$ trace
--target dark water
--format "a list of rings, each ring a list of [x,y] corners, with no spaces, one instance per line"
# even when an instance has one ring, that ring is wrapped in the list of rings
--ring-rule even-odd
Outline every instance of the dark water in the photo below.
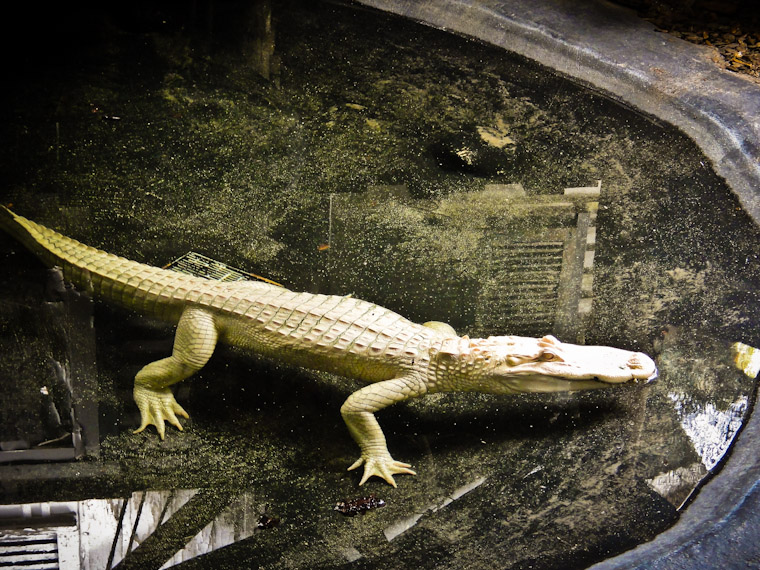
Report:
[[[375,479],[359,490],[357,475],[345,471],[357,452],[340,418],[339,407],[357,385],[347,380],[287,367],[220,347],[207,367],[177,388],[178,399],[191,415],[182,432],[131,434],[139,422],[131,396],[133,375],[143,364],[169,354],[172,329],[98,303],[91,309],[48,290],[45,269],[6,235],[0,236],[1,347],[0,441],[35,450],[72,448],[71,425],[84,424],[82,448],[89,458],[73,463],[0,464],[3,504],[80,501],[80,525],[99,530],[100,550],[89,544],[93,567],[125,558],[124,567],[157,567],[173,557],[188,567],[280,567],[581,568],[647,540],[671,525],[690,494],[719,463],[747,413],[756,382],[734,366],[732,343],[760,344],[752,319],[758,310],[757,231],[707,161],[685,136],[508,53],[376,13],[327,3],[196,3],[90,6],[78,13],[43,14],[27,29],[3,96],[0,199],[19,213],[110,252],[162,267],[192,250],[299,290],[354,295],[393,309],[416,321],[441,320],[472,336],[557,334],[562,340],[645,351],[656,357],[661,377],[653,384],[584,393],[496,397],[473,394],[438,395],[388,408],[378,414],[394,456],[414,464],[418,477],[398,477],[398,490]],[[336,502],[371,494],[387,505],[350,519],[333,510]],[[81,376],[73,397],[78,416],[72,424],[67,380]],[[262,514],[281,522],[257,529]]]

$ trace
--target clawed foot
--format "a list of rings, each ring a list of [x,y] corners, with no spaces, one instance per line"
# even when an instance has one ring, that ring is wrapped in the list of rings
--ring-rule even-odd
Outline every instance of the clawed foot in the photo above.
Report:
[[[371,476],[376,476],[380,477],[395,488],[397,486],[393,478],[394,474],[405,474],[416,475],[416,472],[410,469],[411,465],[406,463],[396,461],[389,455],[386,457],[374,457],[361,455],[363,456],[348,468],[349,471],[354,470],[364,464],[364,472],[359,485],[363,485]]]
[[[143,386],[135,386],[133,394],[141,414],[141,426],[132,433],[140,433],[149,425],[155,426],[161,439],[165,438],[165,420],[181,431],[183,429],[176,415],[189,418],[188,414],[176,401],[170,388],[154,389]]]

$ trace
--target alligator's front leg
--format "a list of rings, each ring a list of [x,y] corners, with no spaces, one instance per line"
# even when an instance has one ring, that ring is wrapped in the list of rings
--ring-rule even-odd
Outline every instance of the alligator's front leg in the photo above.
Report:
[[[218,334],[212,315],[204,310],[190,307],[184,311],[177,326],[172,355],[168,357],[151,363],[142,368],[135,377],[134,398],[141,412],[141,425],[134,433],[142,432],[148,425],[155,425],[162,440],[165,434],[165,420],[182,431],[177,415],[189,418],[187,412],[177,403],[169,386],[187,378],[204,366],[211,356],[217,342]]]
[[[347,469],[352,470],[364,464],[364,472],[359,484],[363,485],[371,476],[379,476],[395,488],[394,474],[416,474],[408,464],[396,461],[391,456],[387,448],[384,435],[373,413],[399,401],[423,395],[426,391],[425,382],[415,376],[405,376],[403,377],[380,382],[366,386],[350,395],[341,408],[341,413],[350,433],[361,449],[361,457]]]

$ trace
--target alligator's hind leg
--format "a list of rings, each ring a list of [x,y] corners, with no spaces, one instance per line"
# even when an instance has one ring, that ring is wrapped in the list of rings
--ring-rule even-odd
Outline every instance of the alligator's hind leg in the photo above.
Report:
[[[188,308],[183,313],[178,324],[171,356],[151,363],[142,368],[135,377],[134,398],[140,410],[141,416],[141,425],[134,433],[142,432],[148,425],[155,425],[162,440],[165,434],[165,420],[182,431],[182,427],[176,415],[189,417],[186,411],[177,403],[169,386],[187,378],[204,366],[211,356],[217,342],[218,334],[212,314],[197,308]]]

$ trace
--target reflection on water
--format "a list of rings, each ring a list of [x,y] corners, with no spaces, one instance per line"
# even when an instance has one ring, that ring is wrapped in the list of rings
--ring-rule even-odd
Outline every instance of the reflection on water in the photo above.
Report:
[[[526,336],[542,336],[550,332],[566,342],[583,342],[593,299],[593,269],[595,252],[597,207],[602,185],[600,180],[596,186],[559,189],[557,193],[539,197],[528,194],[521,184],[486,184],[484,189],[448,196],[422,207],[410,197],[405,186],[374,186],[369,194],[347,193],[334,197],[330,211],[331,243],[325,257],[322,287],[335,294],[350,291],[357,297],[376,300],[415,321],[435,320],[449,323],[456,330],[477,338],[500,334],[506,330]],[[405,286],[379,290],[378,283],[390,283],[400,279]]]
[[[93,499],[75,502],[30,504],[0,507],[0,521],[13,521],[17,528],[0,533],[0,562],[4,566],[20,566],[66,570],[117,568],[128,554],[136,550],[155,533],[159,526],[170,524],[173,516],[196,494],[196,490],[175,489],[170,491],[151,491],[134,493],[129,499]],[[248,493],[244,492],[160,567],[168,568],[249,537],[260,528],[261,513]],[[40,548],[39,543],[44,540],[52,544],[51,548]],[[61,521],[63,514],[73,515],[69,520]]]
[[[684,430],[692,442],[697,453],[708,471],[716,466],[723,457],[741,426],[747,410],[748,399],[743,396],[737,401],[730,404],[728,409],[723,411],[717,410],[713,403],[701,404],[682,394],[669,394]]]
[[[389,542],[395,539],[400,535],[410,529],[428,512],[434,513],[440,509],[444,508],[461,497],[483,484],[487,478],[481,477],[455,490],[449,495],[433,504],[428,506],[423,510],[401,520],[394,522],[383,530],[383,533]]]
[[[674,409],[684,432],[691,442],[694,450],[700,458],[700,462],[678,467],[647,480],[650,486],[675,506],[680,508],[698,486],[708,472],[715,468],[723,458],[746,418],[748,399],[743,396],[737,401],[730,404],[727,410],[717,410],[713,402],[701,403],[683,394],[669,394],[669,395],[674,404]]]
[[[170,353],[171,329],[96,303],[62,286],[10,238],[0,235],[4,272],[0,272],[0,490],[0,555],[34,535],[77,567],[210,567],[329,568],[360,560],[364,567],[578,568],[647,540],[667,527],[706,475],[717,468],[740,427],[754,393],[757,362],[750,347],[760,344],[751,316],[759,313],[758,233],[688,139],[509,54],[370,12],[357,12],[326,3],[228,3],[211,5],[212,13],[138,9],[130,15],[87,13],[109,32],[73,46],[57,37],[47,59],[26,67],[5,91],[4,145],[0,149],[4,204],[12,202],[20,213],[102,249],[159,266],[171,263],[215,277],[262,275],[295,290],[354,295],[388,307],[418,322],[441,321],[470,336],[554,334],[564,341],[608,345],[655,354],[661,376],[651,384],[583,393],[494,397],[475,394],[438,394],[383,410],[378,416],[393,449],[414,464],[418,477],[400,477],[398,490],[373,480],[359,491],[354,473],[345,473],[355,451],[338,412],[355,383],[220,350],[201,373],[177,387],[178,399],[192,416],[183,433],[171,430],[163,443],[152,434],[131,434],[138,421],[130,392],[138,368]],[[333,505],[374,494],[387,506],[344,518]],[[39,463],[40,458],[62,460],[83,453],[85,462]]]
[[[744,363],[735,361],[736,348],[728,342],[693,331],[685,331],[668,325],[664,329],[659,358],[661,376],[655,391],[662,411],[657,419],[657,431],[669,425],[667,445],[658,450],[655,446],[644,451],[654,457],[661,453],[661,465],[667,469],[656,473],[656,462],[650,462],[651,476],[646,481],[678,509],[683,505],[707,474],[719,465],[742,426],[748,412],[748,404],[754,381],[746,373]]]
[[[681,508],[707,474],[708,473],[703,463],[694,463],[686,467],[679,467],[675,469],[658,475],[647,481],[651,488],[660,494],[676,507]]]

